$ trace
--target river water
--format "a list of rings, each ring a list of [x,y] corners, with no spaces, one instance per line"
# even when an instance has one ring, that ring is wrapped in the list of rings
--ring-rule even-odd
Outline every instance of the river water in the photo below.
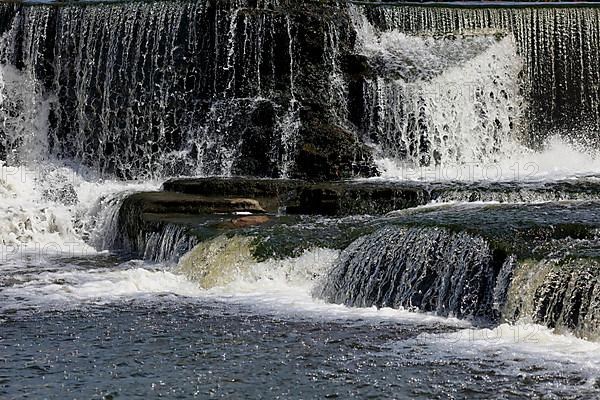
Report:
[[[269,11],[280,3],[266,0],[258,19],[241,0],[212,14],[200,2],[164,2],[61,8],[34,6],[16,11],[14,4],[4,4],[0,50],[0,149],[7,160],[0,161],[0,399],[237,398],[543,399],[600,399],[600,344],[532,323],[531,319],[491,325],[402,308],[352,307],[328,303],[313,295],[340,257],[340,251],[315,245],[290,258],[213,265],[211,285],[203,285],[177,260],[155,264],[113,247],[120,201],[131,192],[156,190],[175,170],[192,176],[233,175],[243,133],[237,125],[247,123],[249,113],[278,91],[275,70],[285,64],[286,105],[274,115],[275,135],[282,148],[273,160],[282,178],[288,173],[299,127],[296,96],[298,67],[294,20]],[[528,130],[531,107],[542,113],[535,128],[573,112],[599,119],[597,86],[598,10],[542,11],[429,9],[417,7],[367,12],[354,4],[346,10],[357,36],[356,53],[369,59],[373,72],[362,84],[361,120],[355,127],[372,148],[382,176],[372,181],[462,182],[542,185],[560,180],[573,183],[571,203],[552,203],[563,218],[598,224],[584,200],[597,200],[596,194],[577,190],[579,176],[595,182],[600,171],[599,157],[586,140],[595,136],[579,125],[573,130]],[[323,39],[331,81],[332,116],[349,125],[348,88],[339,65],[339,34],[331,24]],[[444,206],[458,211],[441,217],[460,219],[464,210],[475,216],[471,225],[488,223],[485,207],[499,204],[493,197],[470,208],[458,192]],[[204,54],[212,37],[199,26],[214,20],[215,36],[226,38],[217,61]],[[510,222],[531,221],[543,226],[545,208],[532,213],[518,200]],[[277,33],[285,39],[283,61],[261,59],[277,47],[263,44]],[[315,218],[290,230],[292,236],[331,222]],[[211,104],[197,108],[195,95],[208,87]],[[190,71],[178,69],[186,54],[199,55]],[[527,200],[537,204],[550,200],[531,191]],[[49,27],[55,22],[56,42],[48,45]],[[247,96],[243,90],[246,80],[256,84]],[[198,15],[194,29],[179,29]],[[461,32],[450,38],[437,33],[445,30]],[[190,48],[182,50],[176,43],[186,38]],[[374,235],[364,245],[377,249]],[[566,50],[579,40],[572,58]],[[44,58],[54,51],[51,69]],[[395,259],[409,259],[414,253],[406,252]]]
[[[515,325],[504,324],[494,328],[474,327],[464,321],[402,310],[349,308],[312,299],[313,276],[333,262],[337,254],[330,250],[310,251],[295,259],[254,265],[255,275],[238,277],[223,287],[204,289],[164,265],[122,260],[107,254],[64,256],[5,262],[0,283],[0,349],[0,393],[3,398],[135,398],[163,396],[169,398],[345,398],[594,398],[600,391],[598,352],[600,345],[565,335],[555,335],[548,328],[523,322]]]

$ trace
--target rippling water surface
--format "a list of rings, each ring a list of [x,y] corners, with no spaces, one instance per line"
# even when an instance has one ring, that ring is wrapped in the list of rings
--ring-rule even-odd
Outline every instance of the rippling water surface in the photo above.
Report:
[[[120,261],[109,256],[97,256],[93,262],[74,259],[57,260],[16,270],[4,267],[0,295],[3,307],[0,313],[0,398],[134,398],[161,396],[169,398],[217,397],[226,398],[465,398],[591,398],[600,395],[598,344],[552,334],[545,328],[529,324],[494,328],[471,327],[465,322],[399,310],[354,309],[321,303],[310,298],[310,285],[287,284],[278,280],[235,282],[227,287],[205,290],[162,266]]]

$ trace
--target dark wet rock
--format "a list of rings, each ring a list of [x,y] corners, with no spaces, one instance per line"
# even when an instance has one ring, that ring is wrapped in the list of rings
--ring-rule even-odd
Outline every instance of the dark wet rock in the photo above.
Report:
[[[318,183],[304,188],[298,193],[297,205],[291,205],[287,207],[288,213],[297,214],[318,214],[335,216],[368,214],[379,215],[387,213],[391,211],[415,207],[426,204],[429,200],[427,192],[421,188],[404,185],[391,186],[368,183]]]
[[[196,179],[177,179],[164,182],[163,190],[207,196],[225,196],[248,197],[256,199],[269,211],[276,211],[281,210],[289,214],[326,215],[339,216],[357,214],[384,214],[391,211],[426,204],[430,199],[427,191],[423,188],[408,184],[396,184],[360,182],[327,182],[315,183],[291,180],[256,179],[248,178],[200,178]]]
[[[132,217],[121,223],[125,226],[135,226],[139,214],[151,215],[153,220],[198,227],[198,222],[215,212],[251,211],[258,212],[258,208],[231,208],[205,207],[209,199],[249,198],[254,200],[268,213],[281,215],[273,222],[285,223],[285,228],[280,226],[278,233],[300,238],[292,247],[306,245],[344,247],[359,236],[371,233],[386,225],[437,227],[456,232],[466,232],[483,237],[494,249],[522,259],[529,258],[541,259],[551,254],[563,255],[566,247],[570,254],[594,251],[593,241],[600,223],[597,201],[556,202],[533,204],[465,204],[415,208],[426,204],[440,195],[441,188],[423,184],[372,182],[345,182],[311,183],[289,180],[226,178],[201,178],[166,181],[164,185],[165,193],[132,196],[124,202],[121,212]],[[337,221],[359,219],[348,226],[341,221],[322,226],[318,223],[311,231],[301,224],[299,230],[305,230],[306,234],[294,230],[293,226],[308,215],[313,215],[318,222],[320,215],[332,217],[358,216],[332,220]],[[300,215],[300,220],[292,219],[293,215]],[[184,212],[186,217],[173,217]],[[177,198],[176,203],[169,202],[171,198]],[[454,186],[452,196],[458,192]],[[587,199],[588,193],[583,193],[583,198]],[[263,232],[269,236],[269,228]],[[554,196],[554,187],[549,192]],[[285,249],[281,254],[290,254]],[[392,210],[403,210],[388,214]],[[331,228],[331,233],[323,232]],[[132,231],[137,235],[135,227]]]
[[[323,181],[349,178],[354,177],[368,177],[377,176],[378,173],[373,161],[373,157],[371,149],[361,142],[355,133],[325,121],[319,115],[310,111],[307,115],[300,130],[301,141],[292,173],[292,177],[300,179]]]
[[[275,129],[277,121],[277,112],[273,103],[269,101],[261,101],[256,105],[250,116],[250,119],[241,134],[240,151],[239,155],[234,163],[232,172],[237,175],[242,175],[266,177],[277,177],[279,173],[277,159],[269,155],[268,149],[271,149],[278,139]]]
[[[163,185],[163,191],[206,196],[229,197],[238,197],[251,198],[257,200],[267,211],[276,212],[288,202],[300,188],[307,184],[298,180],[272,179],[263,179],[235,177],[231,178],[205,178],[183,179],[174,179],[166,181]]]
[[[351,78],[358,79],[362,79],[370,76],[373,72],[367,56],[359,54],[347,54],[342,61],[342,68]]]
[[[179,193],[163,192],[148,192],[133,194],[124,199],[119,210],[116,246],[139,255],[144,255],[148,250],[152,250],[152,260],[157,261],[173,257],[163,257],[162,253],[157,256],[155,250],[147,248],[155,241],[166,235],[172,238],[170,245],[173,245],[180,256],[198,241],[197,237],[189,233],[187,227],[191,224],[199,222],[199,217],[216,214],[233,214],[241,212],[261,213],[265,211],[259,202],[253,199],[238,198],[210,197]],[[172,239],[175,233],[183,244],[178,248],[176,244],[177,240]]]
[[[146,252],[151,236],[172,234],[166,231],[184,231],[183,235],[191,238],[210,237],[222,229],[252,228],[256,225],[246,218],[232,224],[231,217],[224,219],[217,214],[222,213],[229,214],[242,211],[257,213],[283,214],[267,225],[278,226],[285,231],[281,224],[296,224],[297,220],[287,216],[292,215],[313,215],[342,216],[354,214],[384,214],[390,211],[425,204],[428,200],[427,192],[421,188],[408,185],[389,186],[375,183],[342,182],[314,183],[296,180],[241,178],[198,178],[194,179],[173,179],[164,183],[162,192],[133,194],[124,200],[119,213],[119,242],[122,247],[139,254]],[[308,230],[309,235],[289,233],[299,240],[289,246],[284,245],[278,250],[279,254],[288,254],[306,246],[321,244],[325,248],[335,242],[346,245],[357,236],[348,238],[342,233],[339,240],[327,234],[319,237],[324,243],[315,243]],[[247,199],[240,204],[232,203],[230,199]],[[265,254],[272,250],[262,247]]]
[[[430,202],[476,202],[480,201],[505,203],[524,202],[538,202],[576,200],[600,200],[600,181],[594,178],[580,179],[576,181],[538,182],[519,182],[491,183],[455,182],[437,183],[369,180],[359,181],[308,182],[299,180],[262,179],[235,177],[233,178],[211,178],[173,179],[164,183],[163,189],[167,191],[210,196],[228,196],[253,198],[259,200],[266,209],[273,212],[282,210],[290,214],[318,214],[339,216],[357,214],[381,214],[426,204]]]
[[[137,193],[130,196],[124,201],[124,205],[138,209],[142,214],[189,214],[194,215],[224,213],[246,212],[261,213],[265,211],[257,200],[241,198],[230,198],[208,197],[178,193],[164,192],[146,192],[144,193]]]

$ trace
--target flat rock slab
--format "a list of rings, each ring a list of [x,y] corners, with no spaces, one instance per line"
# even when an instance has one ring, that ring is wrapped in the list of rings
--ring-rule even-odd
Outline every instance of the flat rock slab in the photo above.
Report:
[[[233,177],[234,178],[201,178],[168,180],[163,186],[164,191],[212,197],[238,197],[255,199],[269,212],[281,211],[290,214],[341,216],[364,214],[379,215],[398,210],[416,207],[433,202],[464,202],[493,201],[502,203],[527,202],[541,202],[571,200],[600,200],[600,179],[592,177],[552,182],[451,182],[433,183],[429,182],[372,180],[325,182],[316,183],[294,180]]]
[[[164,192],[173,192],[191,195],[218,197],[236,197],[251,198],[256,200],[267,210],[272,212],[280,210],[278,209],[292,200],[289,198],[308,183],[302,181],[294,180],[264,179],[247,178],[236,177],[232,178],[209,178],[177,179],[166,181],[163,185]]]
[[[191,195],[191,194],[167,192],[141,192],[129,196],[126,200],[127,206],[137,208],[140,212],[148,214],[204,214],[245,212],[258,213],[263,213],[266,211],[256,199],[241,198]]]
[[[231,197],[243,197],[256,199],[266,210],[271,212],[282,211],[291,214],[341,216],[357,214],[382,214],[395,210],[419,206],[428,203],[432,197],[427,193],[427,188],[409,184],[395,184],[370,182],[347,181],[314,183],[295,180],[243,178],[199,178],[170,180],[164,183],[163,191],[206,196]]]
[[[264,214],[265,210],[256,199],[233,197],[204,196],[191,194],[170,192],[139,192],[125,198],[119,210],[118,217],[119,233],[117,241],[122,248],[130,248],[138,252],[136,242],[141,237],[143,241],[149,234],[161,232],[169,225],[178,226],[197,225],[203,219],[220,216],[247,214]],[[246,226],[252,226],[251,220],[246,220]],[[230,223],[232,227],[236,227],[234,223]],[[243,225],[242,221],[237,225]],[[258,223],[255,219],[254,224]]]
[[[137,241],[148,234],[163,232],[166,226],[181,227],[192,237],[200,240],[233,230],[265,238],[266,254],[276,253],[291,254],[299,249],[313,246],[342,248],[358,237],[388,225],[421,226],[439,227],[481,236],[508,252],[528,257],[547,254],[564,245],[557,242],[568,238],[585,240],[581,244],[570,242],[571,250],[581,255],[600,255],[595,239],[600,223],[600,184],[596,178],[546,183],[446,183],[367,181],[347,181],[320,183],[286,180],[242,178],[171,179],[165,183],[163,192],[138,193],[125,198],[119,213],[119,228],[124,246],[140,250]],[[442,205],[418,207],[438,202]],[[481,204],[482,200],[499,202]],[[258,217],[270,213],[269,219]]]

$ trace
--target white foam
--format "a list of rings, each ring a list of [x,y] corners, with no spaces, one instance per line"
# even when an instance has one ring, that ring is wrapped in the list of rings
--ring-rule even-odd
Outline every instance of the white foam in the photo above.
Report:
[[[426,348],[440,359],[447,357],[464,357],[482,360],[495,360],[502,363],[509,371],[513,366],[516,373],[530,363],[534,363],[537,367],[545,369],[564,372],[570,369],[585,373],[589,378],[589,385],[594,384],[596,378],[600,373],[600,343],[592,342],[577,338],[569,334],[555,334],[552,329],[525,321],[514,324],[503,324],[491,329],[481,329],[469,328],[450,333],[434,334],[421,334],[414,340],[415,345]]]
[[[68,167],[56,167],[50,164],[41,165],[37,169],[26,167],[8,167],[0,162],[0,239],[0,255],[4,258],[46,252],[46,255],[67,254],[92,254],[101,249],[89,240],[109,232],[110,212],[117,208],[119,199],[127,193],[134,191],[158,189],[158,182],[144,182],[88,181]]]
[[[337,260],[338,251],[322,249],[315,249],[306,252],[298,257],[281,260],[272,260],[253,264],[249,269],[242,272],[225,286],[203,289],[196,283],[159,265],[149,265],[139,261],[132,261],[110,269],[72,270],[63,269],[31,274],[14,274],[13,278],[17,283],[8,287],[0,287],[0,310],[13,309],[63,309],[76,308],[89,304],[105,304],[125,299],[156,298],[157,294],[172,295],[184,302],[208,301],[241,304],[258,312],[284,316],[325,320],[364,321],[390,321],[400,323],[439,324],[464,327],[469,326],[468,322],[439,317],[434,315],[388,308],[354,308],[327,303],[312,297],[311,293],[320,276]]]
[[[3,135],[2,140],[5,147],[7,159],[14,163],[29,163],[33,165],[44,159],[47,154],[49,125],[48,121],[51,105],[54,101],[52,96],[43,95],[38,82],[31,76],[10,65],[0,64],[0,121]],[[5,48],[6,43],[14,40],[9,34],[5,34],[0,37],[0,55]]]
[[[427,323],[441,323],[451,325],[466,326],[467,322],[454,319],[446,319],[430,314],[416,313],[405,310],[386,308],[379,309],[375,307],[367,308],[355,308],[327,303],[312,296],[312,290],[319,280],[332,266],[339,256],[339,251],[318,248],[306,251],[298,257],[281,260],[270,260],[254,264],[246,271],[240,273],[234,281],[225,286],[210,289],[206,291],[206,296],[220,301],[233,301],[250,305],[259,309],[263,312],[331,320],[341,319],[346,320],[382,320]]]
[[[459,181],[526,182],[549,181],[600,175],[600,156],[580,151],[573,145],[557,136],[553,136],[542,151],[538,152],[523,148],[503,160],[497,162],[481,163],[476,162],[460,164],[456,163],[443,166],[429,167],[415,167],[411,165],[401,163],[391,158],[380,158],[376,162],[382,176],[371,180],[412,181],[427,181],[431,182],[448,181]]]
[[[123,298],[133,298],[149,294],[173,294],[181,296],[199,296],[202,292],[200,288],[180,275],[176,275],[168,271],[143,268],[141,262],[131,262],[126,265],[119,266],[124,270],[110,270],[102,269],[43,272],[38,274],[34,277],[14,275],[15,280],[24,279],[23,283],[0,289],[0,296],[4,309],[20,309],[33,307],[40,309],[59,309],[77,307],[84,303],[104,304]]]

